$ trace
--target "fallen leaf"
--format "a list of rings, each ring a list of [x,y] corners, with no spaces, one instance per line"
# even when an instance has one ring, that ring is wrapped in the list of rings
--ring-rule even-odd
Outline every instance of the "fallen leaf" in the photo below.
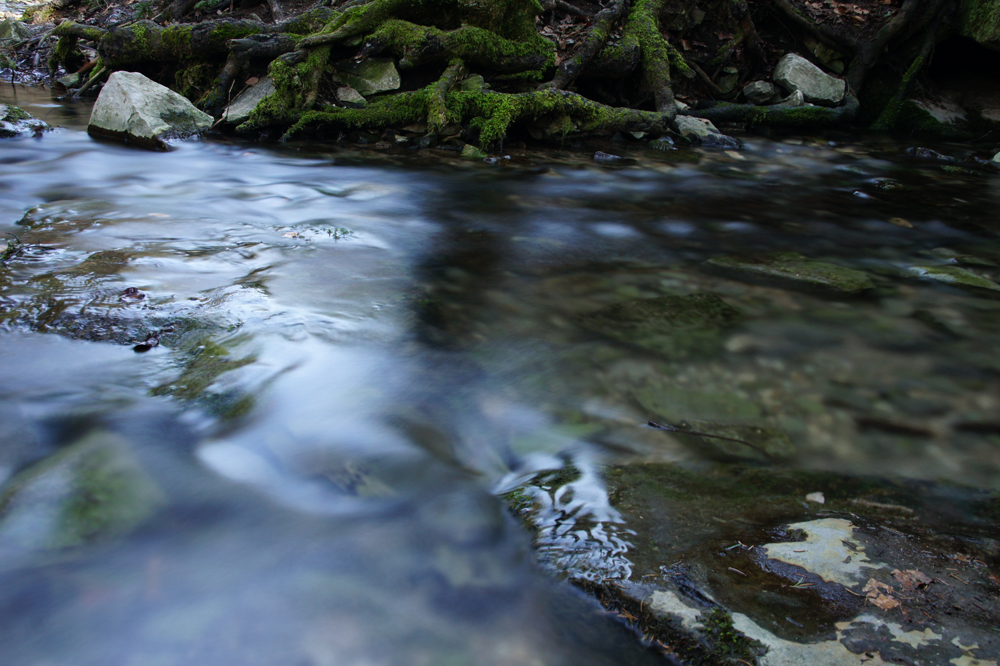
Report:
[[[913,225],[905,219],[898,217],[890,218],[889,222],[894,225],[907,228],[913,228]]]
[[[259,82],[259,78],[257,77],[251,77],[246,80],[246,85],[251,86],[255,85]]]
[[[907,591],[911,591],[924,588],[933,583],[932,579],[922,572],[917,569],[901,571],[897,569],[892,571],[893,578]]]
[[[867,601],[883,610],[888,610],[900,607],[899,600],[892,596],[893,588],[886,584],[870,578],[868,582],[862,590],[865,594]]]
[[[295,231],[290,231],[292,232],[287,232],[283,234],[283,237],[295,238],[299,236],[299,232]]]

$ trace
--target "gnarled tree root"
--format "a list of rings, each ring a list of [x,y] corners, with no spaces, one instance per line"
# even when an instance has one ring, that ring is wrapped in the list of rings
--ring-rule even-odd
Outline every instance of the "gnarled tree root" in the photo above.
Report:
[[[736,123],[751,126],[784,127],[790,128],[813,127],[826,127],[847,124],[856,117],[859,107],[858,100],[852,95],[848,95],[842,105],[838,107],[803,106],[793,107],[779,105],[763,106],[747,104],[718,103],[708,108],[689,110],[688,115],[709,120],[715,123]]]
[[[670,114],[606,106],[574,93],[554,90],[543,90],[523,93],[508,94],[489,91],[472,92],[454,91],[447,94],[445,102],[447,117],[454,122],[467,122],[479,131],[479,145],[485,148],[501,142],[509,127],[514,123],[542,118],[563,119],[564,133],[634,131],[657,133],[666,131],[674,116]],[[337,109],[305,113],[285,134],[286,138],[309,136],[332,136],[346,129],[377,129],[404,125],[426,119],[433,100],[440,100],[438,83],[421,90],[393,95],[373,102],[363,109]]]

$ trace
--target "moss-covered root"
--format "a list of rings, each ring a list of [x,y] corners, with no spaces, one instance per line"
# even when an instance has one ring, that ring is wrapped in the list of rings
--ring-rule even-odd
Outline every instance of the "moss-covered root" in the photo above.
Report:
[[[269,72],[276,91],[258,104],[247,121],[237,127],[237,132],[248,133],[274,127],[284,129],[296,123],[302,115],[315,105],[321,77],[330,59],[331,47],[322,47],[313,50],[303,58],[301,50],[289,53],[272,61],[269,67]]]
[[[636,0],[627,18],[624,30],[623,46],[633,41],[638,44],[644,83],[653,96],[656,110],[662,113],[676,113],[671,83],[671,64],[674,64],[683,75],[689,76],[693,75],[678,53],[661,34],[659,26],[659,19],[665,0]]]
[[[814,106],[794,107],[785,107],[780,105],[768,106],[758,106],[747,104],[720,103],[708,108],[692,110],[689,115],[706,119],[716,123],[741,123],[751,126],[792,127],[826,127],[847,124],[857,116],[859,105],[857,99],[852,95],[847,95],[843,104],[834,108]]]
[[[363,55],[386,51],[400,58],[400,67],[408,68],[437,61],[458,58],[472,65],[479,65],[502,73],[536,72],[539,77],[546,68],[554,64],[555,51],[552,43],[540,37],[529,41],[518,41],[505,38],[491,31],[473,26],[465,26],[447,31],[431,26],[423,26],[401,20],[387,20],[372,34],[362,51]]]
[[[907,95],[915,78],[927,62],[938,39],[938,35],[943,22],[943,14],[938,14],[932,25],[927,31],[921,50],[915,58],[901,80],[894,95],[882,110],[879,116],[872,125],[872,129],[881,130],[889,130],[894,128]]]
[[[629,0],[614,0],[596,14],[586,38],[573,55],[562,62],[555,76],[551,82],[544,84],[545,88],[559,89],[564,90],[571,87],[580,74],[605,45],[612,30],[622,17],[629,4]]]
[[[53,34],[59,38],[56,46],[49,59],[49,65],[51,69],[61,66],[68,71],[74,71],[78,69],[83,59],[77,49],[78,41],[82,39],[96,43],[106,34],[105,30],[75,23],[71,21],[65,21],[53,30]]]
[[[300,48],[311,48],[373,33],[385,22],[392,18],[424,25],[466,25],[490,31],[506,39],[527,42],[541,39],[535,28],[534,17],[543,11],[537,0],[491,0],[487,2],[480,0],[372,0],[364,4],[347,9],[332,20],[317,34],[304,39],[300,44]]]
[[[449,115],[447,104],[448,93],[458,79],[464,75],[465,71],[464,63],[459,60],[455,60],[449,66],[430,92],[427,103],[428,107],[427,120],[428,130],[433,133],[437,133],[453,119]]]
[[[466,122],[479,131],[479,145],[484,148],[496,145],[503,140],[510,126],[519,121],[540,118],[566,118],[565,132],[626,131],[663,132],[673,118],[673,114],[661,113],[606,106],[576,94],[563,91],[544,90],[524,93],[510,94],[487,91],[473,92],[453,91],[447,95],[445,116],[452,122]],[[339,109],[306,113],[286,134],[286,138],[301,136],[331,136],[344,129],[359,128],[381,128],[406,124],[426,118],[437,83],[423,90],[395,95],[375,101],[363,109]]]

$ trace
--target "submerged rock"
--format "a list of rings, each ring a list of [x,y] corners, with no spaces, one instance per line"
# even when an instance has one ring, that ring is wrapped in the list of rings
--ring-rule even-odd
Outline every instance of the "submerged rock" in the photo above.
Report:
[[[63,548],[126,532],[140,525],[165,503],[165,498],[124,442],[106,432],[90,435],[23,471],[8,482],[0,496],[0,549]]]
[[[909,268],[910,273],[925,278],[960,287],[993,291],[1000,291],[1000,285],[971,271],[952,265],[944,266],[913,266]]]
[[[199,110],[189,101],[180,95],[138,73],[119,71],[113,73],[103,88],[95,104],[87,131],[92,135],[132,142],[147,148],[166,150],[166,139],[188,137],[210,129],[213,123],[213,118]]]
[[[240,93],[226,108],[222,114],[223,121],[232,124],[240,124],[247,120],[260,102],[267,97],[275,92],[275,87],[270,77],[264,77],[256,83]]]
[[[994,631],[1000,619],[996,577],[987,564],[995,554],[993,526],[1000,499],[978,490],[922,483],[902,483],[825,473],[733,466],[704,466],[694,469],[672,464],[616,465],[605,470],[608,503],[589,524],[569,514],[553,514],[546,498],[561,498],[581,485],[571,476],[559,485],[542,475],[537,483],[543,497],[529,486],[516,497],[538,499],[526,508],[523,501],[516,509],[529,524],[538,518],[536,543],[550,564],[562,565],[561,573],[633,622],[641,633],[670,646],[686,663],[725,664],[856,666],[862,660],[938,666],[997,663],[1000,653]],[[613,553],[617,566],[595,581],[587,550]],[[578,536],[561,542],[544,536],[553,532]],[[615,534],[628,536],[622,540],[608,539]]]
[[[846,82],[826,73],[806,59],[795,54],[787,54],[778,61],[773,74],[773,81],[789,92],[801,91],[806,101],[827,106],[836,106],[843,100],[846,92]]]
[[[708,266],[738,275],[774,280],[804,287],[820,289],[849,294],[856,294],[874,289],[875,285],[867,274],[860,271],[829,263],[817,261],[793,252],[745,257],[726,256],[713,258],[704,263]]]
[[[52,129],[47,123],[33,117],[26,112],[16,107],[0,103],[0,138],[10,138],[18,136],[27,136],[36,135]]]
[[[669,296],[631,301],[606,307],[578,318],[581,326],[620,341],[672,358],[681,358],[712,353],[721,348],[726,332],[741,321],[742,314],[713,293],[697,293],[686,296]]]

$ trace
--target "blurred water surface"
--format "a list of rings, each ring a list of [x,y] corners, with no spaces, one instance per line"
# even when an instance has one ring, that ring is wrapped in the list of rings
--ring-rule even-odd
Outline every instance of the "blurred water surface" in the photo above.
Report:
[[[446,155],[383,155],[307,146],[256,147],[215,139],[182,143],[166,154],[92,141],[82,130],[87,108],[67,108],[23,87],[10,101],[62,127],[40,139],[5,140],[0,147],[0,230],[24,240],[26,250],[0,270],[0,594],[0,636],[5,664],[641,664],[660,660],[592,602],[540,572],[530,537],[507,513],[500,495],[539,471],[573,464],[578,471],[572,510],[608,527],[609,567],[628,567],[626,536],[617,534],[598,470],[602,463],[654,459],[698,467],[714,460],[709,451],[643,425],[667,411],[696,420],[704,412],[749,409],[755,420],[786,432],[794,449],[780,465],[1000,489],[998,402],[1000,300],[988,289],[965,289],[924,278],[914,267],[960,265],[996,281],[998,174],[916,158],[887,137],[750,138],[744,152],[631,150],[635,162],[619,168],[600,167],[582,149],[519,155],[493,164],[460,162]],[[616,302],[696,293],[714,293],[745,315],[713,354],[672,358],[589,331],[579,318]],[[708,258],[788,251],[867,272],[875,288],[860,298],[744,279],[707,268]],[[73,483],[86,489],[67,522],[65,499]],[[961,160],[977,146],[936,145]],[[111,519],[97,509],[121,503]]]

